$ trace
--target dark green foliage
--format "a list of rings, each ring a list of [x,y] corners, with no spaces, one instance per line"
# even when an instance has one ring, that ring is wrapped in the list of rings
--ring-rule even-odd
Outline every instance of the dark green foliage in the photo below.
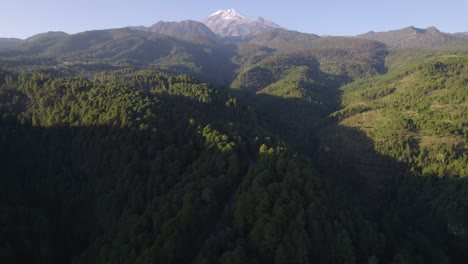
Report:
[[[12,89],[4,89],[2,112],[9,114],[3,118],[1,132],[2,160],[11,162],[1,162],[2,176],[2,242],[2,249],[18,261],[63,262],[85,250],[77,261],[134,262],[141,258],[172,262],[189,258],[197,251],[193,246],[202,240],[227,198],[226,193],[235,189],[248,162],[238,156],[247,156],[241,128],[237,124],[236,114],[245,122],[250,114],[239,105],[233,111],[224,105],[225,95],[219,95],[205,84],[200,84],[185,76],[177,77],[151,72],[120,71],[96,76],[94,81],[78,78],[56,78],[46,74],[16,75]],[[208,125],[202,125],[212,119],[221,120],[218,115],[227,118],[225,123],[218,123],[223,130],[228,128],[229,136]],[[29,221],[34,223],[27,231],[19,229]],[[209,114],[217,108],[219,113]],[[20,100],[8,100],[17,96]],[[180,250],[188,255],[177,254]],[[11,251],[18,248],[24,251]]]
[[[132,33],[130,29],[87,32],[69,36],[53,32],[28,40],[20,50],[2,51],[0,79],[0,253],[5,263],[410,263],[464,263],[468,259],[467,216],[466,156],[466,48],[394,52],[387,58],[388,51],[382,43],[350,38],[323,38],[280,30],[260,35],[246,43],[225,44],[200,42],[194,43],[146,32]],[[151,69],[155,68],[213,80],[239,89],[235,90],[219,89],[187,75],[172,75]],[[270,47],[256,46],[254,41],[265,44],[271,41]],[[32,57],[21,57],[16,54],[36,54]],[[289,41],[296,42],[291,47],[282,46]]]
[[[358,219],[358,211],[342,208],[329,198],[331,196],[325,185],[317,178],[317,172],[304,161],[296,158],[284,148],[273,148],[262,145],[259,150],[260,156],[243,181],[240,187],[235,194],[236,199],[233,205],[233,212],[227,211],[222,228],[212,235],[206,244],[199,259],[209,263],[223,262],[227,257],[244,259],[245,254],[251,263],[304,263],[314,261],[318,261],[322,263],[356,263],[359,257],[371,253],[379,253],[379,247],[384,247],[379,240],[372,240],[365,231],[376,232],[370,223],[363,218]],[[361,248],[352,242],[352,236],[366,241],[370,248]],[[346,229],[353,228],[351,235]],[[229,241],[237,243],[222,243],[222,241]],[[335,219],[332,223],[329,219]],[[376,238],[379,234],[373,234]]]
[[[270,139],[256,120],[256,114],[235,97],[185,76],[172,76],[152,71],[121,70],[98,74],[91,81],[80,77],[59,78],[50,73],[2,73],[2,126],[0,130],[1,158],[0,168],[3,173],[1,179],[1,250],[11,262],[84,263],[141,263],[145,262],[170,263],[190,262],[196,259],[226,263],[242,262],[255,256],[259,261],[267,262],[295,257],[298,261],[328,258],[335,245],[343,251],[335,257],[339,263],[362,254],[353,245],[333,238],[333,233],[338,230],[348,237],[344,218],[331,225],[329,233],[321,234],[328,251],[322,252],[312,247],[314,236],[303,232],[311,232],[307,223],[313,219],[307,213],[315,215],[318,225],[327,225],[326,220],[338,211],[325,209],[312,209],[312,202],[321,204],[326,209],[333,204],[316,172],[280,141]],[[242,242],[234,245],[218,244],[211,249],[211,243],[225,233]]]

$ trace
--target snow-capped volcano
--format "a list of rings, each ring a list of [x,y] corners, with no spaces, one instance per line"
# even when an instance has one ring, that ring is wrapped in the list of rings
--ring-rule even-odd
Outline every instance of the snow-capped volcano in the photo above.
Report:
[[[280,26],[270,21],[260,17],[256,19],[249,18],[242,15],[234,9],[218,10],[202,21],[206,25],[214,32],[219,35],[224,37],[228,36],[239,37],[244,37],[275,28],[280,28]]]
[[[244,18],[248,18],[242,15],[234,9],[227,9],[225,10],[219,10],[209,16],[209,17],[213,17],[214,16],[219,17],[225,20],[235,19]]]

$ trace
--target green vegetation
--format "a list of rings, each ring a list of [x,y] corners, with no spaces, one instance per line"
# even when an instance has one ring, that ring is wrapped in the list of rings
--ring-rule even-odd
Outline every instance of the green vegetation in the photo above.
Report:
[[[343,87],[343,102],[344,108],[334,114],[341,122],[345,126],[358,128],[365,132],[374,142],[376,150],[381,154],[389,156],[410,166],[411,171],[417,175],[454,176],[464,177],[468,175],[468,143],[468,116],[467,93],[466,88],[468,84],[468,58],[465,54],[460,56],[438,56],[427,60],[414,66],[405,67],[396,74],[390,74],[356,82]]]
[[[372,193],[363,199],[381,215],[381,222],[388,240],[405,245],[405,250],[399,252],[394,259],[397,263],[424,263],[429,261],[422,256],[432,249],[434,262],[445,263],[450,261],[441,254],[440,250],[447,252],[452,263],[463,262],[467,259],[466,254],[458,250],[466,246],[466,229],[468,223],[463,216],[467,212],[466,201],[468,132],[467,128],[468,120],[466,103],[468,78],[466,48],[458,47],[432,50],[395,50],[386,60],[390,70],[387,74],[358,80],[342,87],[342,109],[333,113],[323,125],[319,134],[320,150],[317,154],[320,167],[346,183],[356,184],[350,189],[358,189],[364,179]],[[439,241],[443,241],[450,249],[445,251]],[[347,175],[338,175],[344,171],[348,171]],[[339,169],[329,169],[337,164]]]
[[[465,263],[468,258],[468,208],[467,204],[468,172],[468,52],[465,46],[424,49],[389,50],[380,42],[351,38],[320,37],[280,29],[260,34],[242,42],[228,43],[197,41],[195,33],[187,35],[182,26],[161,24],[162,30],[178,29],[179,38],[128,29],[93,31],[72,35],[56,32],[42,34],[20,43],[18,49],[0,50],[0,253],[4,263],[418,263]]]
[[[206,43],[202,39],[199,43],[195,40],[191,41],[155,33],[132,30],[128,28],[88,31],[72,35],[47,33],[35,36],[24,42],[15,49],[0,49],[0,65],[17,65],[29,70],[33,65],[50,67],[79,66],[87,67],[102,64],[111,65],[115,67],[139,67],[156,69],[171,73],[186,74],[218,84],[226,85],[229,81],[230,75],[234,67],[229,58],[233,52],[233,47],[215,43]]]
[[[193,260],[216,262],[240,257],[238,253],[263,262],[270,261],[272,252],[279,250],[278,261],[293,256],[302,259],[344,260],[365,258],[372,248],[354,252],[345,217],[328,224],[326,219],[339,214],[331,196],[313,168],[278,139],[273,140],[257,121],[256,113],[232,96],[185,76],[171,76],[151,71],[122,70],[98,74],[92,81],[79,77],[60,78],[43,71],[29,74],[2,73],[1,159],[11,161],[2,163],[1,249],[6,262],[70,262],[126,262],[185,262]],[[252,247],[238,244],[238,251],[230,254],[231,246],[219,242],[227,233],[239,239],[252,241]],[[285,226],[296,232],[284,237],[280,233],[262,234],[262,229],[282,230]],[[312,245],[320,235],[326,251],[320,251]],[[319,232],[316,237],[305,233],[307,220],[315,223],[309,232]],[[325,225],[329,233],[321,233],[319,225]],[[330,255],[335,246],[342,251]],[[336,231],[342,235],[337,238],[332,234]],[[289,214],[298,215],[289,219]]]
[[[57,78],[45,73],[7,75],[2,86],[2,160],[11,160],[2,164],[2,250],[7,262],[69,262],[72,256],[78,257],[77,261],[135,262],[138,257],[144,257],[149,250],[152,258],[169,261],[175,257],[190,258],[176,253],[187,250],[204,237],[200,222],[208,229],[227,198],[226,194],[235,189],[247,167],[248,160],[239,158],[249,156],[238,119],[248,123],[251,114],[240,105],[233,108],[223,103],[229,99],[204,84],[198,83],[185,76],[175,77],[155,72],[134,72],[126,70],[98,75],[93,82],[82,78]],[[174,236],[184,244],[171,244],[170,238]],[[27,230],[22,231],[23,224],[16,224],[31,222]],[[226,121],[210,125],[210,119]],[[183,233],[186,238],[178,237]],[[200,237],[193,236],[200,232]]]

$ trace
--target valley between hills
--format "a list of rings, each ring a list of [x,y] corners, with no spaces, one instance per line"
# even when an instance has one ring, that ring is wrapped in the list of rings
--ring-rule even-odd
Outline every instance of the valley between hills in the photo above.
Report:
[[[249,19],[233,9],[217,11],[203,21],[159,22],[149,27],[139,26],[77,33],[49,32],[38,34],[24,40],[0,38],[0,251],[4,263],[393,263],[467,263],[468,254],[468,35],[444,33],[433,27],[423,29],[411,27],[385,32],[370,32],[356,36],[321,36],[288,30],[265,18]]]

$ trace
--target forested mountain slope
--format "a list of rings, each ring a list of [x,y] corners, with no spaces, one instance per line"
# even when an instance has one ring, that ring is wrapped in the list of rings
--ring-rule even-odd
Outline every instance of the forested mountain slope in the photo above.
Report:
[[[468,73],[466,67],[468,60],[466,48],[449,48],[451,49],[413,50],[394,50],[386,60],[389,70],[387,74],[359,80],[342,87],[342,109],[332,114],[322,126],[319,135],[320,146],[317,153],[318,165],[332,174],[348,171],[346,175],[335,176],[341,181],[354,182],[359,179],[365,179],[361,184],[368,184],[369,204],[374,204],[374,211],[382,215],[382,222],[392,222],[398,226],[394,231],[393,239],[405,237],[411,242],[406,246],[411,250],[426,251],[424,243],[441,239],[451,244],[458,237],[462,242],[452,246],[449,255],[458,257],[453,262],[464,262],[468,256],[455,252],[467,244],[466,229],[468,225],[466,219],[467,179],[468,115],[467,117]],[[406,261],[413,263],[426,262],[419,257],[415,258],[404,253]]]
[[[165,35],[126,28],[85,32],[71,35],[59,32],[41,34],[21,43],[20,48],[0,50],[0,251],[5,263],[404,263],[464,263],[468,258],[468,196],[467,139],[468,52],[466,45],[421,49],[390,49],[379,41],[345,37],[325,37],[278,29],[237,41],[211,42],[201,35],[200,42],[184,38],[190,24],[159,24]],[[169,36],[173,30],[183,34],[177,37]]]
[[[99,75],[92,81],[77,77],[59,78],[44,72],[28,74],[1,72],[1,158],[10,162],[1,162],[1,250],[5,260],[11,263],[63,263],[73,260],[78,263],[118,262],[122,263],[227,262],[237,259],[245,263],[249,261],[269,262],[295,258],[299,261],[315,259],[330,262],[360,261],[381,253],[382,248],[377,231],[370,220],[357,209],[336,200],[312,166],[262,127],[261,117],[233,96],[185,76],[169,76],[156,72],[123,70]],[[350,241],[366,239],[368,247],[353,247]],[[347,221],[347,215],[356,215],[356,222]],[[223,242],[230,237],[233,244]]]
[[[256,105],[257,109],[263,113],[266,118],[272,122],[275,131],[294,139],[296,145],[306,146],[303,141],[313,140],[310,137],[318,123],[339,106],[339,87],[355,79],[386,72],[384,59],[389,50],[382,44],[377,42],[359,39],[343,38],[324,38],[318,39],[304,47],[298,48],[293,44],[289,50],[285,48],[288,40],[282,40],[283,48],[275,51],[266,50],[248,55],[237,71],[237,76],[231,84],[231,88],[244,91],[249,95],[256,94],[260,96],[250,96],[251,103]]]
[[[344,126],[357,128],[365,132],[367,136],[374,140],[376,149],[382,154],[387,155],[411,165],[413,173],[424,175],[453,176],[463,177],[468,175],[468,162],[466,154],[468,147],[467,137],[468,133],[468,115],[467,94],[468,80],[468,55],[437,55],[416,64],[404,64],[394,68],[389,74],[355,82],[343,87],[343,109],[333,114]]]
[[[178,38],[196,43],[209,44],[220,42],[220,39],[205,25],[203,23],[190,20],[186,20],[179,22],[170,22],[160,21],[156,23],[149,27],[130,27],[131,29],[151,32],[170,36]]]
[[[50,67],[63,67],[63,65],[86,65],[90,66],[104,64],[120,67],[152,67],[164,71],[176,74],[186,74],[218,84],[227,84],[234,67],[230,61],[231,55],[234,51],[233,47],[224,45],[208,40],[206,36],[187,33],[181,33],[182,37],[177,37],[127,28],[117,29],[88,31],[70,35],[66,35],[50,32],[33,37],[20,45],[15,49],[6,49],[0,50],[0,63],[7,65],[17,65],[28,68],[35,65]]]

